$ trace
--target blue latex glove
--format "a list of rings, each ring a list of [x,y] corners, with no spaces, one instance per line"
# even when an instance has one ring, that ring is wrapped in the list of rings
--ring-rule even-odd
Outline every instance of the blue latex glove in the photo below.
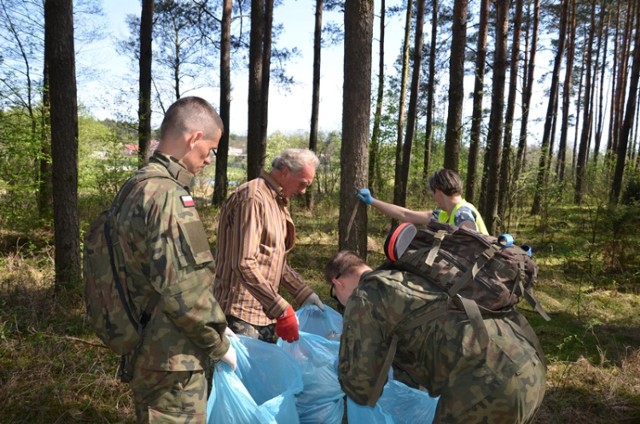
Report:
[[[367,205],[371,205],[372,204],[374,199],[371,194],[369,189],[367,188],[361,188],[356,195],[357,199],[367,204]]]

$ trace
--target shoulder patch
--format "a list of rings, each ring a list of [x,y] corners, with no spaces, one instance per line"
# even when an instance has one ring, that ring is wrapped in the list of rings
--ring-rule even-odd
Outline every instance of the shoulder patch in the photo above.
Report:
[[[191,207],[195,207],[195,202],[191,195],[182,195],[184,196],[180,196],[181,201],[183,205],[183,206],[188,208]]]

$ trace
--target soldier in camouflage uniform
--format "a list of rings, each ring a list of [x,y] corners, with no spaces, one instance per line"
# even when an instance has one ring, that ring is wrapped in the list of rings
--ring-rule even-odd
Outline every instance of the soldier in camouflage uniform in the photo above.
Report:
[[[450,311],[434,318],[433,311],[439,310],[448,300],[447,294],[418,275],[391,269],[373,270],[354,252],[342,251],[335,255],[326,266],[325,275],[331,287],[331,293],[346,307],[339,356],[339,377],[342,388],[351,399],[360,404],[373,406],[380,397],[389,366],[393,366],[395,378],[411,386],[426,388],[432,396],[440,396],[434,423],[531,423],[542,401],[545,390],[545,367],[544,360],[514,321],[505,317],[484,319],[490,340],[485,350],[481,349],[468,318],[464,312]]]
[[[167,111],[161,126],[161,140],[148,165],[138,171],[125,185],[133,185],[122,205],[117,217],[116,244],[122,251],[125,261],[124,267],[135,313],[141,316],[151,301],[157,303],[145,328],[141,345],[127,359],[126,367],[132,378],[129,383],[133,391],[138,423],[206,423],[207,382],[205,372],[213,362],[222,359],[235,368],[235,353],[225,335],[226,323],[225,317],[212,293],[211,284],[214,277],[214,262],[205,230],[189,191],[196,173],[211,162],[211,152],[215,152],[223,130],[223,123],[214,108],[205,100],[195,97],[185,97],[175,102]]]

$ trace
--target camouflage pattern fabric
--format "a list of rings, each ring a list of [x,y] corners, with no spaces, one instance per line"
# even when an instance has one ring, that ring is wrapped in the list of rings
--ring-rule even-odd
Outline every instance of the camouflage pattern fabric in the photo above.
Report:
[[[411,322],[448,305],[448,295],[421,277],[410,273],[393,270],[377,270],[363,275],[359,286],[348,301],[345,309],[339,361],[339,379],[344,392],[359,404],[374,404],[381,394],[375,388],[393,337],[398,337],[397,349],[393,362],[394,373],[397,379],[414,387],[425,387],[432,396],[441,396],[434,422],[463,423],[523,423],[534,416],[543,398],[545,387],[545,368],[534,347],[526,340],[520,327],[508,318],[485,318],[484,322],[489,336],[489,344],[482,350],[466,313],[451,310],[427,324],[412,326]]]
[[[253,325],[233,316],[227,316],[228,327],[236,334],[240,334],[270,343],[277,343],[278,337],[275,330],[275,324],[262,326]]]
[[[147,166],[137,173],[155,172],[167,172],[177,181],[165,178],[153,178],[136,185],[122,204],[117,221],[117,240],[122,251],[129,290],[136,315],[141,315],[153,292],[161,294],[158,305],[146,327],[142,344],[137,351],[139,358],[138,367],[151,370],[182,371],[202,370],[211,358],[218,361],[228,349],[229,342],[223,334],[226,327],[225,317],[212,293],[212,284],[215,266],[204,227],[195,206],[191,203],[188,189],[194,177],[174,160],[156,152]]]
[[[229,342],[224,333],[226,326],[225,316],[212,293],[214,265],[205,230],[188,190],[195,177],[176,161],[156,151],[147,166],[138,171],[134,179],[145,173],[165,173],[172,178],[152,178],[136,184],[122,204],[117,220],[116,241],[124,259],[123,265],[134,311],[139,316],[155,292],[161,297],[145,329],[141,344],[127,359],[134,375],[130,385],[133,391],[140,422],[177,423],[205,422],[207,386],[204,372],[212,362],[219,360],[229,348]]]
[[[206,424],[206,410],[207,382],[203,371],[184,371],[172,372],[144,370],[135,373],[133,379],[130,383],[134,393],[134,399],[136,407],[137,423],[188,424]]]

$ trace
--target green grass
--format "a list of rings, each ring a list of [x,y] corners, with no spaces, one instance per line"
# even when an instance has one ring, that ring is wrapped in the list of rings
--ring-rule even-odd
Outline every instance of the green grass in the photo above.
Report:
[[[517,230],[512,230],[517,242],[531,244],[540,271],[536,293],[553,320],[546,322],[524,302],[520,308],[538,334],[548,359],[547,394],[536,423],[631,423],[640,422],[640,254],[640,230],[625,227],[623,231],[596,218],[589,208],[559,207],[543,219],[520,214]],[[132,400],[127,386],[118,382],[115,376],[118,357],[100,345],[85,321],[83,300],[75,293],[54,293],[51,231],[37,230],[22,232],[0,229],[0,400],[0,423],[131,423],[134,419]],[[338,212],[329,202],[320,201],[314,213],[308,213],[296,202],[291,207],[297,227],[297,242],[289,261],[329,305],[336,307],[323,280],[324,264],[337,250]],[[383,260],[382,247],[389,223],[380,213],[369,210],[369,260],[373,265]],[[217,209],[201,208],[213,249],[216,244]]]

